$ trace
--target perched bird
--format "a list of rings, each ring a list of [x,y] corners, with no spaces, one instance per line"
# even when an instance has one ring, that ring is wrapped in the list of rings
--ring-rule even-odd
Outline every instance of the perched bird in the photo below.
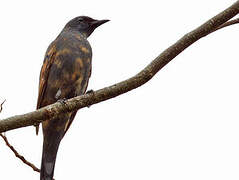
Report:
[[[79,16],[69,21],[58,36],[49,46],[46,52],[40,75],[39,90],[37,109],[56,102],[57,101],[71,98],[85,93],[91,73],[91,68],[92,52],[91,47],[87,39],[96,28],[110,20],[96,20],[86,16]],[[52,180],[53,178],[56,156],[60,142],[69,128],[75,116],[77,111],[59,115],[50,120],[42,121],[43,137],[43,147],[40,180]],[[38,135],[39,125],[36,124],[36,131]]]

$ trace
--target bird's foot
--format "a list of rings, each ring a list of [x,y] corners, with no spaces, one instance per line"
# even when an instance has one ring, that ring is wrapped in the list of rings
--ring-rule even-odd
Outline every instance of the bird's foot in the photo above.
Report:
[[[66,100],[68,99],[65,98],[57,100],[57,102],[61,103],[62,105],[66,105]]]
[[[90,89],[92,90],[88,90],[85,94],[89,94],[94,93],[94,90]],[[89,108],[90,108],[91,105],[86,106]]]
[[[95,93],[94,92],[94,90],[90,89],[92,90],[88,90],[85,94]]]

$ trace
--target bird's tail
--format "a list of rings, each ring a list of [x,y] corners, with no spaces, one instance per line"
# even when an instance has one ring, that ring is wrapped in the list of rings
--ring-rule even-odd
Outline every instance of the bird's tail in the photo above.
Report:
[[[40,176],[40,180],[51,180],[53,179],[55,163],[58,149],[61,139],[62,138],[54,139],[44,138],[43,147],[42,156],[41,169]]]

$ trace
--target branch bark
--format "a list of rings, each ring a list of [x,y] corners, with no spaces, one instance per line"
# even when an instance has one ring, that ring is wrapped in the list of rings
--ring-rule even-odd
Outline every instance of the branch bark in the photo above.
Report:
[[[213,32],[226,27],[231,25],[239,23],[239,18],[235,18],[237,19],[234,19],[224,23],[225,24],[220,25],[219,27],[212,31]]]
[[[22,127],[30,126],[36,123],[39,123],[47,119],[49,119],[58,114],[73,111],[79,109],[101,102],[115,97],[134,89],[139,87],[149,81],[154,75],[174,58],[184,50],[192,44],[201,38],[220,28],[226,27],[225,23],[239,13],[239,1],[236,1],[235,3],[225,10],[209,20],[194,30],[190,32],[185,35],[174,44],[168,48],[164,51],[147,66],[140,72],[134,76],[126,80],[105,88],[96,91],[92,93],[90,93],[67,100],[65,104],[62,104],[58,102],[35,111],[26,114],[14,116],[9,118],[4,119],[0,121],[0,133],[10,130]]]

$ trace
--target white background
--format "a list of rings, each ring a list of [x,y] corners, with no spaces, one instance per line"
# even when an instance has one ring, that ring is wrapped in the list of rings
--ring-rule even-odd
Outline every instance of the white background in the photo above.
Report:
[[[239,178],[239,115],[238,111],[239,103],[239,64],[238,43],[239,25],[235,25],[216,32],[200,40],[187,49],[165,67],[147,84],[135,90],[121,96],[79,111],[73,124],[61,144],[58,154],[55,171],[55,180],[77,179],[84,180],[181,180],[235,180]],[[0,78],[1,82],[0,95],[0,100],[7,99],[3,111],[0,115],[1,119],[15,115],[29,112],[35,110],[37,98],[39,74],[45,52],[48,46],[56,37],[68,20],[80,15],[87,15],[97,19],[110,19],[111,21],[95,30],[89,39],[93,50],[93,70],[89,88],[96,90],[120,81],[134,75],[162,52],[166,48],[187,33],[232,4],[235,0],[209,0],[194,1],[190,0],[170,1],[156,1],[151,0],[143,1],[108,1],[104,0],[96,1],[87,0],[47,1],[16,1],[10,0],[0,2]],[[32,126],[11,131],[6,133],[9,140],[22,155],[39,167],[41,158],[42,134],[35,136],[35,130]],[[0,138],[0,179],[16,179],[35,180],[39,179],[39,175],[15,157]]]

